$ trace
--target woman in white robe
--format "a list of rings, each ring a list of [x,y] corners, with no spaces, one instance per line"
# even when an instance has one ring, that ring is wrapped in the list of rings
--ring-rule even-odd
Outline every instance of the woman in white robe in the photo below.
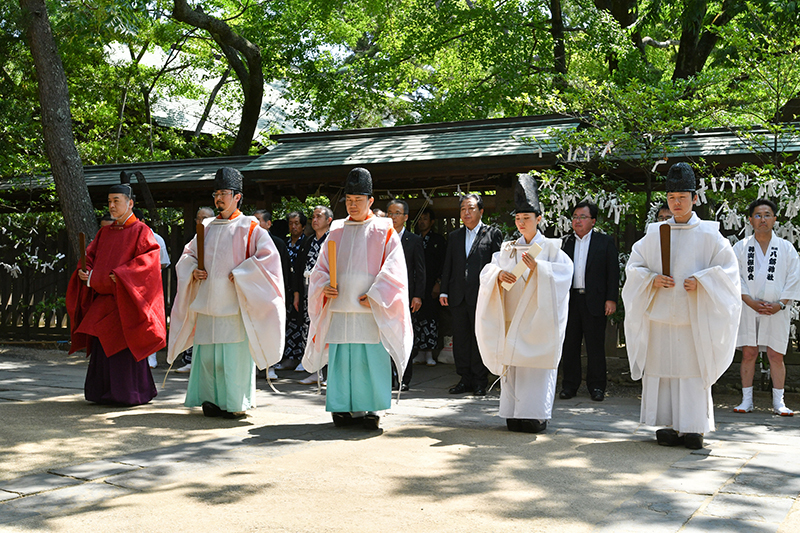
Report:
[[[734,247],[739,266],[743,304],[737,342],[742,351],[742,362],[740,367],[743,395],[743,402],[733,410],[739,414],[753,411],[753,381],[759,349],[767,352],[772,382],[773,412],[782,416],[793,416],[793,411],[787,408],[784,402],[785,367],[783,359],[789,341],[790,323],[790,312],[793,300],[800,299],[800,257],[791,243],[776,236],[773,230],[776,219],[777,206],[771,200],[757,199],[748,208],[749,218],[754,234],[738,242]]]
[[[572,281],[573,265],[567,254],[562,251],[560,239],[548,239],[536,230],[542,218],[533,177],[521,174],[515,197],[516,203],[515,223],[522,237],[515,242],[505,242],[481,272],[476,317],[476,335],[483,362],[491,372],[501,377],[500,416],[506,419],[508,430],[535,433],[544,431],[552,413],[557,373],[567,322],[569,290]],[[513,284],[507,291],[502,283]],[[528,201],[523,202],[526,193]]]

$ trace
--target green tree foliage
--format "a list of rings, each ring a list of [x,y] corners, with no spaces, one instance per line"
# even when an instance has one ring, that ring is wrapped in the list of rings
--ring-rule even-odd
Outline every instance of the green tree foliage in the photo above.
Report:
[[[589,118],[595,145],[604,146],[613,137],[618,151],[629,149],[657,154],[661,135],[686,128],[767,123],[796,92],[797,12],[795,2],[784,0],[454,0],[403,0],[347,2],[342,0],[196,0],[187,7],[225,23],[234,33],[259,48],[263,79],[280,81],[298,106],[292,117],[301,125],[312,120],[326,127],[358,127],[564,112]],[[152,118],[152,107],[161,100],[185,97],[204,102],[211,99],[213,85],[219,84],[210,106],[210,119],[220,123],[220,109],[240,114],[245,96],[235,68],[215,34],[174,20],[174,0],[51,0],[53,24],[69,80],[78,147],[85,164],[222,155],[232,147],[240,124],[226,124],[227,133],[213,138],[156,126]],[[19,7],[5,2],[0,8],[0,81],[5,95],[0,107],[4,136],[11,140],[0,148],[3,175],[19,175],[44,169],[31,61],[19,24]],[[582,139],[565,139],[565,149]]]

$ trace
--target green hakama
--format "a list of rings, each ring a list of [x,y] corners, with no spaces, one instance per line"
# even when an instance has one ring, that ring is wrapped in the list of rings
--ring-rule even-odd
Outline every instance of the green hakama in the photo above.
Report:
[[[255,407],[255,364],[250,353],[248,339],[237,343],[194,345],[191,369],[185,403],[187,407],[201,406],[203,402],[208,401],[229,412],[240,412]]]
[[[349,412],[380,411],[389,409],[391,402],[391,369],[390,356],[382,344],[329,344],[328,374],[326,400],[326,412]]]

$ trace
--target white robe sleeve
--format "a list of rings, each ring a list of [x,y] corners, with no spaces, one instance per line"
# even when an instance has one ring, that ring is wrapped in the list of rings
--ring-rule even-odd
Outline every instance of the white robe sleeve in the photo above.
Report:
[[[283,273],[279,254],[269,234],[259,226],[255,228],[251,239],[255,242],[255,251],[232,271],[241,313],[247,334],[252,357],[259,369],[264,369],[277,363],[282,358],[285,340],[285,316],[286,312]]]
[[[559,241],[547,239],[544,243],[543,250],[535,260],[537,265],[532,277],[527,284],[520,279],[512,290],[523,290],[515,310],[508,310],[505,304],[506,292],[496,281],[501,270],[510,270],[514,265],[513,261],[504,260],[504,250],[495,253],[491,262],[482,269],[476,316],[476,335],[484,363],[493,374],[501,375],[504,366],[550,369],[556,369],[560,361],[568,314],[569,294],[573,273],[573,264],[567,255],[560,250]]]
[[[178,355],[193,345],[194,330],[196,321],[196,313],[189,308],[196,297],[201,283],[193,278],[193,272],[197,267],[198,263],[196,255],[196,235],[185,247],[181,257],[175,267],[177,279],[177,290],[171,311],[167,360],[168,364],[172,364]]]
[[[630,257],[625,269],[626,279],[622,292],[622,297],[625,309],[624,327],[626,342],[626,349],[629,361],[632,380],[638,380],[642,378],[647,354],[647,346],[649,342],[649,326],[647,316],[647,312],[655,296],[657,289],[653,287],[653,282],[657,274],[648,268],[647,254],[648,248],[652,248],[654,238],[648,233],[645,237],[634,243]]]
[[[324,287],[330,283],[330,270],[328,252],[329,248],[328,242],[340,242],[342,232],[341,225],[336,221],[336,227],[332,226],[328,237],[320,250],[317,261],[311,272],[309,279],[307,302],[310,322],[305,351],[302,361],[303,368],[312,373],[318,371],[328,363],[328,347],[326,341],[328,328],[330,324],[330,314],[327,303],[327,299],[323,293]]]
[[[391,236],[385,246],[385,260],[374,282],[366,294],[369,298],[373,316],[379,328],[382,344],[394,361],[399,375],[403,376],[413,345],[413,329],[411,323],[408,294],[408,280],[404,252],[398,235],[392,230]]]
[[[697,290],[689,293],[689,314],[702,377],[706,388],[714,384],[732,363],[735,349],[742,302],[738,262],[729,243],[719,234],[719,245],[709,267],[694,274],[697,284]]]

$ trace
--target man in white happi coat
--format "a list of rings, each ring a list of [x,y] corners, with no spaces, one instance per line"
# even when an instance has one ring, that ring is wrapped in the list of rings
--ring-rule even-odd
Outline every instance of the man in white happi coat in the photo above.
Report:
[[[544,431],[552,414],[558,370],[566,328],[569,304],[569,293],[573,275],[573,263],[561,248],[561,240],[545,238],[536,228],[543,217],[536,182],[531,175],[521,174],[515,192],[515,223],[522,236],[518,240],[503,242],[500,251],[493,254],[492,261],[481,270],[476,319],[476,335],[483,362],[491,372],[501,376],[500,416],[506,419],[509,431],[536,433]],[[524,269],[516,275],[512,272],[522,262]],[[503,288],[502,283],[513,283],[509,291]],[[530,250],[542,249],[537,255]]]
[[[360,423],[366,429],[379,429],[379,412],[389,408],[391,400],[391,359],[395,364],[399,375],[403,375],[413,345],[413,333],[409,309],[407,272],[402,245],[389,219],[376,217],[370,209],[373,202],[371,175],[365,168],[355,168],[348,173],[344,195],[349,218],[333,221],[329,235],[309,279],[308,294],[309,333],[302,365],[308,372],[316,372],[328,363],[326,410],[331,413],[336,427]],[[330,241],[336,245],[336,287],[331,286]]]
[[[213,196],[219,216],[204,220],[204,269],[198,269],[198,252],[197,235],[186,246],[176,266],[178,289],[171,315],[168,362],[172,363],[179,354],[193,345],[192,363],[185,403],[187,407],[202,406],[204,415],[228,418],[242,418],[246,410],[255,406],[255,365],[264,370],[279,361],[283,353],[285,318],[284,282],[279,254],[271,238],[254,217],[244,216],[239,209],[242,199],[243,177],[238,170],[226,167],[218,170],[215,179]]]
[[[786,372],[783,359],[789,340],[791,303],[800,298],[800,257],[791,243],[777,236],[773,231],[778,208],[775,203],[767,199],[757,199],[749,205],[749,221],[754,233],[735,244],[734,251],[738,260],[741,282],[743,306],[739,328],[737,346],[741,347],[742,357],[740,372],[742,382],[743,402],[733,410],[739,413],[751,412],[753,408],[753,381],[759,348],[766,349],[773,386],[772,392],[774,412],[782,416],[793,416],[794,412],[786,407],[784,400],[784,385]]]
[[[720,234],[718,222],[701,221],[692,210],[696,195],[696,181],[692,169],[684,162],[670,167],[666,182],[667,200],[673,217],[665,222],[650,224],[644,237],[634,244],[626,270],[626,280],[622,293],[625,309],[625,333],[632,379],[642,379],[641,423],[653,426],[668,426],[655,432],[659,445],[674,446],[682,444],[691,449],[703,448],[703,434],[715,429],[711,387],[732,362],[741,308],[741,297],[738,265],[730,243]],[[659,227],[665,224],[670,228],[670,276],[663,274]]]

